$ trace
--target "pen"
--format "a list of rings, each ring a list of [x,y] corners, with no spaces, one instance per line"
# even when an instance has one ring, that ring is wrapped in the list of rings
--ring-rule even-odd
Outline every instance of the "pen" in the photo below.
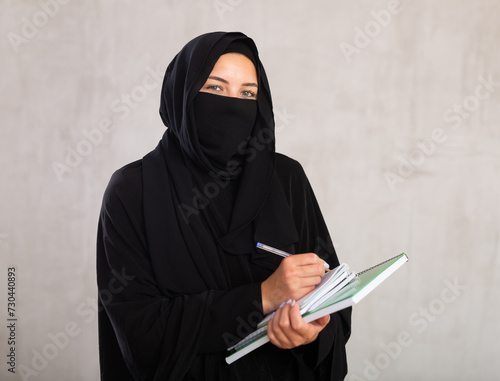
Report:
[[[287,257],[291,255],[291,254],[273,247],[257,242],[256,247],[269,252],[283,257]],[[327,272],[330,272],[329,266],[325,261],[324,265],[326,269]]]

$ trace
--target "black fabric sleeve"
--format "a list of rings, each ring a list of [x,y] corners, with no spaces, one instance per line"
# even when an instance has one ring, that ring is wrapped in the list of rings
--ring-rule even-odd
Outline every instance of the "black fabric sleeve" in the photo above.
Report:
[[[207,326],[210,327],[207,331],[200,347],[200,353],[223,351],[232,346],[241,340],[256,329],[257,325],[263,318],[261,293],[261,286],[259,282],[237,287],[229,291],[217,291],[214,296],[208,316],[208,321]]]
[[[248,320],[261,304],[260,284],[252,284],[227,291],[208,290],[199,294],[176,295],[159,291],[148,254],[142,214],[142,199],[140,175],[140,166],[136,165],[118,171],[113,177],[105,193],[99,223],[97,249],[97,277],[99,293],[99,326],[102,380],[130,379],[143,380],[180,380],[194,357],[201,351],[223,350],[227,347],[224,338],[238,337],[241,330],[246,330],[242,320],[252,328],[259,322],[255,318]],[[120,362],[112,363],[121,357],[130,374],[126,376]],[[205,340],[206,332],[210,332],[210,340]]]
[[[209,291],[195,295],[165,295],[158,290],[148,256],[142,224],[140,185],[130,181],[123,173],[117,173],[113,177],[105,193],[100,219],[97,265],[97,276],[100,302],[104,309],[101,313],[106,314],[114,331],[120,351],[131,374],[136,380],[169,379],[181,378],[182,374],[174,372],[166,374],[165,370],[177,369],[182,373],[182,368],[173,366],[176,362],[188,365],[192,356],[191,351],[195,351],[204,332],[204,323],[208,314],[208,308],[213,297],[213,293]],[[106,364],[108,370],[110,365]]]

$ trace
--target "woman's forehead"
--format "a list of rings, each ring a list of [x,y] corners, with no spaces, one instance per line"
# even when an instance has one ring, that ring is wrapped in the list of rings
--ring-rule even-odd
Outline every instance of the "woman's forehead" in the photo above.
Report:
[[[230,74],[250,75],[256,78],[257,76],[255,67],[252,61],[244,54],[231,52],[232,53],[226,53],[220,56],[216,62],[212,70],[212,73],[221,71]]]

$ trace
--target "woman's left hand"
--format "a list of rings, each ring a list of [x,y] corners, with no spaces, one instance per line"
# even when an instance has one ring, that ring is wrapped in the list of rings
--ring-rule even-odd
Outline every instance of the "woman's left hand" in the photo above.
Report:
[[[300,309],[297,303],[289,301],[275,311],[273,318],[269,321],[267,331],[270,341],[276,346],[283,349],[290,349],[301,345],[308,344],[314,341],[323,328],[327,325],[331,317],[327,315],[309,323],[304,322],[300,313]]]

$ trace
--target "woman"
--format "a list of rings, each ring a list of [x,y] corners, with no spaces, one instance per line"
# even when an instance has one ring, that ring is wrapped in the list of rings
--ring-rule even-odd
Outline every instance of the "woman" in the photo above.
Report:
[[[338,261],[312,190],[300,165],[295,161],[275,152],[272,104],[268,82],[253,41],[241,33],[216,32],[200,36],[189,42],[168,66],[162,88],[160,114],[167,130],[157,148],[142,159],[120,169],[112,177],[104,196],[98,232],[97,269],[99,292],[99,334],[101,378],[107,380],[341,380],[347,372],[345,344],[350,334],[350,309],[305,324],[294,301],[311,290],[323,277],[325,260],[334,268]],[[264,315],[275,310],[275,315],[267,327],[271,344],[267,344],[230,365],[226,364],[227,348],[253,330]],[[262,242],[296,254],[285,259],[256,250],[255,242]]]

